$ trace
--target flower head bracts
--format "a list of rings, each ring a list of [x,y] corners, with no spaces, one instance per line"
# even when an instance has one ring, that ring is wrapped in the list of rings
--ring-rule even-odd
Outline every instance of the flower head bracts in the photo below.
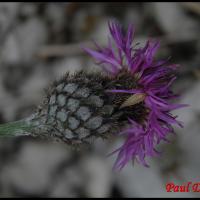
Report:
[[[131,95],[140,94],[144,94],[144,101],[146,109],[149,111],[146,119],[143,124],[139,124],[131,119],[129,119],[130,124],[129,128],[120,133],[127,136],[125,143],[118,149],[114,152],[119,152],[118,157],[115,164],[115,168],[122,169],[130,159],[135,159],[142,163],[145,167],[149,165],[145,162],[145,157],[158,155],[158,153],[155,149],[155,145],[159,143],[162,140],[167,141],[166,137],[169,133],[173,133],[173,129],[172,125],[178,125],[182,128],[182,123],[178,121],[170,112],[171,111],[186,106],[181,104],[174,104],[170,103],[170,100],[176,97],[170,89],[170,87],[176,78],[174,74],[177,68],[177,65],[170,65],[167,60],[160,61],[156,61],[154,57],[159,47],[159,42],[149,40],[143,48],[133,48],[133,40],[134,32],[132,24],[129,26],[126,34],[124,34],[120,25],[112,21],[109,25],[109,29],[117,51],[115,51],[111,43],[111,39],[109,37],[108,47],[102,48],[97,45],[97,51],[85,48],[85,51],[96,59],[110,75],[115,76],[119,74],[121,70],[125,69],[137,79],[138,88],[128,89],[116,89],[110,90],[107,92],[118,93],[126,93]]]

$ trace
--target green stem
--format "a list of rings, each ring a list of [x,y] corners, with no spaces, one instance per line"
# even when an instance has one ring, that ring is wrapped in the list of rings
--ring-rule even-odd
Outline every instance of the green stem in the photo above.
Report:
[[[10,122],[3,124],[1,124],[0,127],[0,137],[11,136],[25,135],[26,134],[31,130],[32,130],[34,126],[27,122],[27,120],[22,120],[18,121]]]

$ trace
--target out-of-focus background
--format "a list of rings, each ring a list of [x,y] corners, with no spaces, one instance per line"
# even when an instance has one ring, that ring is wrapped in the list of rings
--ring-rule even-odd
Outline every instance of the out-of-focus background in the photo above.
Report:
[[[93,61],[81,50],[80,45],[91,46],[91,40],[94,39],[103,45],[107,42],[108,29],[107,24],[108,20],[116,19],[126,27],[132,22],[136,28],[135,43],[139,42],[142,46],[149,36],[161,39],[160,57],[171,57],[171,62],[181,64],[177,80],[173,87],[182,96],[178,102],[190,103],[190,107],[177,111],[180,120],[184,121],[185,128],[176,130],[177,135],[170,137],[171,144],[162,144],[159,148],[164,151],[162,157],[148,160],[152,167],[146,168],[140,165],[131,163],[120,172],[111,171],[116,156],[106,157],[106,155],[114,150],[122,143],[121,139],[111,142],[99,140],[95,142],[89,152],[85,154],[74,152],[62,145],[36,141],[30,138],[0,139],[0,197],[200,197],[199,193],[167,193],[165,188],[166,182],[173,182],[177,184],[184,184],[190,181],[200,182],[200,161],[199,157],[200,149],[200,65],[200,3],[118,3],[0,3],[0,122],[3,123],[28,117],[43,100],[44,90],[53,80],[58,79],[67,71],[73,73],[81,69],[88,71],[97,69]]]

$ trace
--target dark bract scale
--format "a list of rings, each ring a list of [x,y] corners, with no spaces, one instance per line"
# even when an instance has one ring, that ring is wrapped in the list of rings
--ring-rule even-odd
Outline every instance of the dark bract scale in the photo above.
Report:
[[[69,129],[66,129],[63,131],[64,135],[65,138],[70,139],[74,138],[73,132]]]
[[[57,98],[57,102],[59,107],[63,107],[66,103],[66,96],[62,94],[59,94]]]
[[[102,125],[102,121],[103,121],[102,117],[96,116],[97,117],[93,117],[89,119],[86,123],[86,127],[92,130],[96,129]]]
[[[97,128],[97,133],[101,133],[99,134],[105,133],[110,129],[110,125],[108,124],[106,124],[102,126],[98,129]]]
[[[103,111],[101,112],[107,115],[111,115],[113,113],[114,107],[111,105],[105,105],[102,109],[101,111]]]
[[[62,122],[60,121],[56,121],[56,126],[59,133],[60,134],[65,130]]]
[[[72,130],[77,129],[80,123],[80,121],[73,117],[69,117],[68,122],[67,121],[68,127]]]
[[[95,95],[91,95],[88,99],[88,103],[91,105],[95,105],[97,107],[102,107],[104,102],[99,96]]]
[[[91,116],[91,113],[88,107],[84,106],[82,106],[77,110],[76,115],[77,117],[82,120],[85,121]]]
[[[74,94],[73,96],[76,97],[80,97],[85,98],[89,96],[90,92],[89,88],[79,88]]]
[[[76,90],[78,87],[78,85],[73,83],[69,83],[64,87],[63,91],[68,93],[71,94],[76,91]]]
[[[78,138],[82,139],[90,135],[90,130],[83,127],[78,128],[75,132],[77,134]]]
[[[51,105],[56,103],[56,95],[52,95],[50,99],[49,104]]]
[[[49,113],[50,116],[55,116],[56,115],[56,111],[58,107],[57,105],[53,105],[55,106],[50,106]]]
[[[66,121],[68,116],[68,112],[67,112],[63,109],[62,109],[58,112],[57,113],[57,120],[58,118],[61,122],[65,122]]]
[[[64,86],[64,83],[60,84],[56,87],[57,92],[61,92]]]
[[[67,102],[66,106],[69,110],[73,112],[77,110],[79,106],[80,102],[79,100],[73,98],[69,98]]]

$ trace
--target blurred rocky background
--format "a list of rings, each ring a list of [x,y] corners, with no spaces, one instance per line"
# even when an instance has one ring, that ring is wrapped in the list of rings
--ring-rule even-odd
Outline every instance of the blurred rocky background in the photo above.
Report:
[[[53,80],[58,79],[67,71],[73,73],[81,69],[88,71],[97,70],[97,68],[91,59],[81,50],[80,45],[90,46],[93,38],[103,45],[107,40],[108,29],[107,24],[108,20],[117,19],[126,27],[129,23],[133,23],[136,28],[135,43],[140,42],[141,46],[150,37],[158,37],[161,41],[161,49],[158,56],[163,57],[171,57],[171,62],[177,63],[181,65],[177,80],[173,88],[182,95],[179,102],[190,103],[190,107],[176,111],[180,118],[185,124],[184,129],[176,129],[177,135],[170,137],[171,144],[163,144],[158,147],[164,154],[159,158],[148,160],[152,167],[146,168],[140,165],[131,163],[120,172],[111,171],[116,156],[105,157],[122,143],[121,139],[113,141],[96,141],[87,153],[75,152],[63,145],[33,140],[32,138],[0,139],[0,197],[200,197],[199,193],[166,193],[165,184],[170,181],[176,184],[183,184],[189,181],[200,182],[200,161],[199,157],[200,149],[200,65],[200,3],[120,3],[0,3],[0,122],[3,123],[28,117],[43,100],[44,90]]]

